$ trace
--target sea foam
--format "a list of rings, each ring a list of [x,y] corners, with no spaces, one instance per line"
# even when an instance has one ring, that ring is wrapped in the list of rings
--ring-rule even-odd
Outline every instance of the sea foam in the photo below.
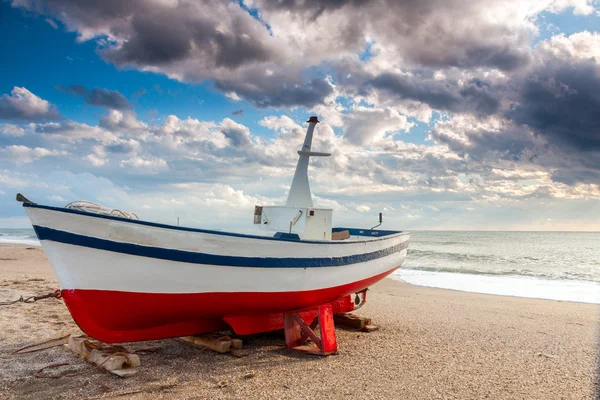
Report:
[[[456,273],[423,271],[404,269],[400,268],[391,277],[415,285],[489,294],[533,298],[579,302],[600,304],[600,283],[586,281],[568,280],[555,280],[543,279],[521,276],[506,276],[476,275]]]

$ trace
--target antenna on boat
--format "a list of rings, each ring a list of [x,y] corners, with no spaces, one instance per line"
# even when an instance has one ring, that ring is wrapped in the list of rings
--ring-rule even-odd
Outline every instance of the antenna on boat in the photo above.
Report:
[[[371,228],[371,230],[372,230],[378,227],[382,224],[382,214],[380,211],[379,216],[379,224],[378,224]]]
[[[312,152],[311,149],[313,134],[316,124],[319,123],[317,116],[311,116],[308,121],[309,124],[303,145],[301,150],[298,151],[299,157],[286,205],[286,207],[313,207],[311,193],[307,174],[309,159],[310,156],[330,156],[330,153]]]

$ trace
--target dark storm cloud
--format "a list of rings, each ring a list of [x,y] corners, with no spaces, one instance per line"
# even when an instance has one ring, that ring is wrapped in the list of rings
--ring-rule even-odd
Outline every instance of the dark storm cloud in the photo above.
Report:
[[[274,1],[269,1],[264,4],[267,8],[278,9],[285,11],[299,12],[300,11],[306,12],[310,14],[312,19],[315,19],[325,11],[332,11],[344,8],[345,7],[361,7],[376,2],[369,0],[309,0],[305,1],[301,0],[278,0]]]
[[[600,82],[599,67],[596,62],[590,60],[576,63],[552,63],[541,66],[530,74],[523,83],[519,95],[518,102],[508,115],[516,122],[528,126],[551,143],[557,146],[568,146],[583,152],[595,151],[600,150]]]
[[[259,35],[253,36],[247,34],[253,30],[244,17],[232,17],[231,30],[221,31],[218,26],[221,21],[209,14],[203,15],[185,14],[186,5],[179,8],[166,10],[160,13],[142,9],[132,15],[129,37],[121,47],[111,47],[101,50],[101,54],[110,61],[118,65],[162,66],[199,57],[216,67],[221,67],[234,69],[244,64],[271,60],[273,53],[263,44]]]
[[[98,51],[103,58],[119,66],[131,67],[163,73],[180,81],[197,82],[214,79],[217,88],[234,92],[260,107],[310,105],[321,102],[324,95],[331,92],[331,88],[321,80],[315,80],[302,84],[302,67],[287,65],[295,61],[285,57],[290,48],[281,40],[272,37],[266,27],[234,2],[208,1],[204,2],[182,1],[174,3],[133,0],[125,2],[117,1],[97,1],[75,2],[64,0],[30,0],[14,4],[38,13],[49,15],[61,20],[68,30],[78,32],[83,40],[97,39],[99,44]],[[270,77],[264,75],[267,69],[284,71]]]
[[[390,56],[405,68],[470,68],[485,67],[514,70],[529,63],[528,24],[506,24],[503,19],[513,16],[489,17],[499,8],[505,7],[504,0],[496,0],[489,4],[474,0],[382,0],[256,1],[260,21],[235,2],[205,1],[152,2],[139,0],[123,1],[118,0],[74,2],[66,0],[22,0],[12,4],[60,20],[67,30],[78,32],[81,40],[98,40],[99,52],[104,59],[122,67],[132,67],[162,73],[179,80],[193,82],[212,80],[220,90],[232,91],[259,107],[311,106],[321,103],[332,90],[326,82],[306,73],[308,68],[333,59],[364,50],[367,41],[373,41],[387,50]],[[434,96],[439,89],[440,103],[450,111],[460,110],[463,103],[480,102],[468,106],[483,114],[491,113],[496,106],[493,99],[485,94],[486,88],[473,84],[462,93],[447,93],[441,88],[415,88],[404,94],[415,98]],[[326,30],[329,34],[312,43],[304,39],[304,32]],[[287,71],[272,77],[264,76],[267,70]]]
[[[508,26],[501,18],[490,18],[498,7],[510,7],[509,2],[496,1],[488,2],[473,0],[320,0],[313,1],[291,0],[277,1],[257,0],[258,7],[263,10],[267,22],[273,23],[278,14],[291,13],[304,20],[308,30],[313,23],[317,27],[321,20],[330,25],[333,15],[339,23],[334,29],[353,27],[359,30],[359,34],[343,34],[336,38],[344,48],[353,49],[366,44],[366,37],[384,46],[387,51],[394,51],[400,59],[412,64],[433,68],[459,67],[464,68],[492,67],[507,71],[517,70],[532,61],[529,52],[529,31],[525,25]]]
[[[69,87],[65,87],[57,86],[58,89],[64,92],[78,95],[82,97],[87,104],[118,110],[128,110],[132,108],[128,100],[119,92],[115,90],[109,90],[102,88],[95,88],[91,90],[86,88],[81,85],[73,85]]]
[[[520,128],[511,124],[504,126],[500,132],[494,127],[470,126],[447,126],[452,123],[450,121],[439,123],[429,132],[430,137],[438,143],[445,144],[453,151],[472,160],[485,163],[499,159],[514,161],[519,161],[523,159],[524,155],[535,148],[536,144],[534,136],[525,129]],[[461,138],[449,133],[458,133],[464,134],[468,138],[468,142],[461,140]]]
[[[581,182],[600,184],[600,89],[600,65],[591,58],[553,55],[552,51],[545,53],[538,49],[542,55],[536,64],[526,73],[510,77],[502,96],[512,101],[508,111],[496,112],[495,122],[474,119],[467,122],[449,120],[438,123],[430,132],[430,137],[438,143],[447,145],[451,150],[476,162],[489,164],[502,160],[521,164],[534,165],[549,171],[552,181],[573,185]]]
[[[218,81],[215,83],[216,87],[226,92],[234,92],[259,108],[304,106],[309,107],[316,105],[322,102],[324,98],[333,92],[332,86],[323,78],[315,78],[307,82],[292,83],[288,84],[284,83],[275,76],[268,76],[257,80],[250,83],[234,81]]]
[[[276,55],[266,42],[269,40],[268,31],[237,5],[229,2],[211,1],[200,2],[184,1],[173,4],[138,0],[122,1],[118,0],[74,2],[67,0],[30,0],[14,4],[36,12],[63,20],[70,30],[82,31],[91,30],[98,34],[116,38],[121,41],[121,45],[109,45],[100,49],[100,53],[108,60],[118,65],[152,66],[159,67],[182,61],[200,59],[205,66],[211,65],[216,67],[235,68],[247,63],[270,60]]]
[[[374,88],[402,99],[415,100],[427,104],[433,109],[456,112],[471,112],[482,115],[494,114],[500,106],[499,96],[490,85],[478,79],[472,79],[460,88],[456,83],[417,76],[412,76],[389,73],[384,73],[366,82],[365,86]]]

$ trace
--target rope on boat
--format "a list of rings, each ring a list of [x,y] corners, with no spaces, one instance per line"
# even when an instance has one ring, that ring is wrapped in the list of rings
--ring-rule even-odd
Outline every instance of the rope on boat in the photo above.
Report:
[[[139,217],[134,212],[130,212],[124,211],[118,209],[114,209],[95,203],[88,201],[80,200],[69,203],[64,208],[70,209],[105,215],[113,216],[130,219],[134,219],[139,220]]]
[[[61,291],[58,289],[54,291],[43,295],[25,297],[21,296],[20,298],[13,301],[4,302],[0,303],[0,306],[6,306],[15,304],[20,302],[25,303],[33,303],[39,300],[45,299],[48,298],[54,298],[58,299],[61,298]]]

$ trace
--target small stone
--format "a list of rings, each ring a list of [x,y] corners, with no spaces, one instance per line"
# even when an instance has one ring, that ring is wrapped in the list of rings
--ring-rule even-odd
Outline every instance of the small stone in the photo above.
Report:
[[[244,357],[249,355],[249,353],[247,350],[239,349],[234,349],[230,351],[231,355],[238,358]]]
[[[217,385],[219,388],[223,388],[227,386],[228,386],[229,382],[225,380],[221,381],[220,380],[217,384]]]
[[[254,377],[255,375],[255,373],[254,372],[250,372],[245,374],[242,376],[244,379],[250,379]]]
[[[379,327],[377,325],[373,325],[369,324],[370,325],[367,325],[360,330],[363,332],[371,332],[379,330]]]

